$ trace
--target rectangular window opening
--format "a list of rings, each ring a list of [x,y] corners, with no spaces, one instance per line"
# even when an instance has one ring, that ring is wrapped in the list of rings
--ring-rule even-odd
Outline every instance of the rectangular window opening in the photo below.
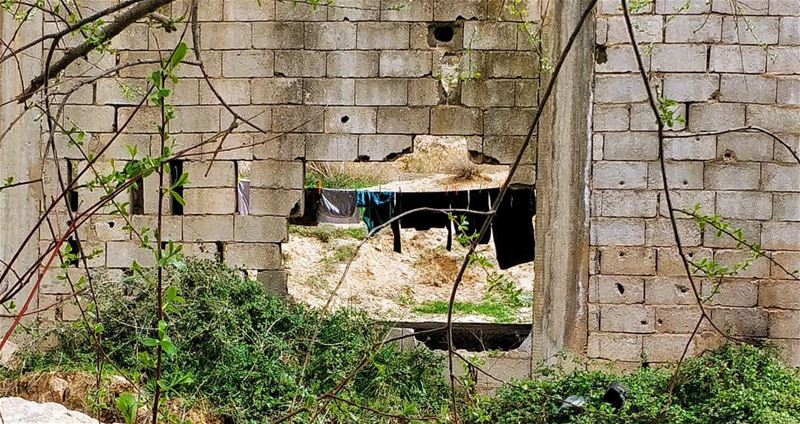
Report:
[[[130,190],[130,195],[131,215],[144,215],[144,186],[143,188],[144,181],[142,177],[138,177],[133,185]]]
[[[68,191],[67,196],[67,201],[70,212],[77,212],[79,208],[79,195],[78,191],[73,188]],[[74,181],[75,171],[75,165],[73,160],[66,159],[67,179],[66,184],[71,187]]]

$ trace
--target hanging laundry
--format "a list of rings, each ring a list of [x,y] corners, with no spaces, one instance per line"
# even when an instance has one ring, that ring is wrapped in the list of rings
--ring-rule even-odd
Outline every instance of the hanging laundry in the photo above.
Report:
[[[318,226],[318,219],[319,205],[321,197],[321,191],[314,188],[308,188],[304,190],[304,204],[302,216],[288,219],[291,225],[312,226]]]
[[[397,204],[398,214],[421,208],[447,209],[450,208],[451,200],[450,194],[442,192],[418,192],[414,193],[397,193]],[[428,230],[432,228],[444,228],[448,230],[447,243],[447,250],[452,250],[452,226],[449,218],[446,213],[431,211],[419,211],[404,217],[400,219],[400,227],[405,228],[412,228],[418,230]]]
[[[507,269],[525,263],[532,262],[535,257],[535,242],[533,220],[535,213],[535,193],[532,187],[523,189],[509,189],[498,208],[497,213],[492,222],[492,227],[497,258],[500,269]],[[499,195],[499,189],[496,193],[492,193],[492,203],[494,203]]]
[[[359,191],[356,195],[356,206],[364,208],[362,219],[370,232],[376,227],[386,223],[394,216],[395,193],[390,192]]]
[[[467,209],[480,212],[487,212],[490,210],[489,197],[490,189],[475,189],[477,190],[463,191],[454,193],[451,198],[451,207],[455,209]],[[473,213],[466,213],[464,214],[456,214],[456,225],[461,222],[462,217],[466,219],[468,226],[467,234],[472,235],[480,231],[488,215]],[[491,227],[480,241],[477,244],[488,244],[491,238]],[[495,193],[498,189],[493,189]]]
[[[241,216],[249,215],[250,211],[250,192],[251,184],[249,179],[240,179],[237,184],[237,205],[238,211]]]
[[[356,191],[352,190],[336,190],[322,189],[318,212],[318,222],[322,223],[341,224],[358,224],[360,220],[359,212],[356,206]]]

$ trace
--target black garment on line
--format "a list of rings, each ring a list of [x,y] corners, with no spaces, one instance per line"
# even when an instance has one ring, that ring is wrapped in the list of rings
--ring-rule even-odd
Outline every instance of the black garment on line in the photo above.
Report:
[[[311,226],[318,226],[318,213],[321,194],[319,190],[315,188],[310,188],[305,190],[304,191],[304,204],[302,216],[290,218],[288,222],[292,225]]]
[[[525,263],[532,262],[535,257],[535,243],[533,221],[535,210],[535,194],[533,188],[524,189],[510,189],[499,206],[495,217],[492,222],[492,227],[497,258],[500,269],[507,269]],[[499,195],[499,191],[491,194],[493,204]]]
[[[429,193],[421,192],[416,193],[397,193],[397,210],[399,214],[416,209],[423,208],[446,209],[450,208],[450,195],[442,192],[433,192]],[[452,226],[449,218],[446,213],[431,211],[419,211],[404,217],[400,219],[400,227],[405,228],[412,228],[418,230],[428,230],[432,228],[444,228],[448,230],[447,243],[447,250],[452,250]]]
[[[492,209],[489,203],[489,193],[497,193],[498,189],[483,189],[479,190],[464,191],[456,193],[453,198],[453,208],[463,209],[467,209],[478,212],[488,212]],[[471,235],[480,231],[489,216],[475,213],[468,213],[461,215],[466,217],[468,225],[467,235]],[[490,227],[477,244],[488,244],[492,237],[492,229]],[[468,200],[463,204],[465,198]],[[460,215],[457,219],[461,220]]]

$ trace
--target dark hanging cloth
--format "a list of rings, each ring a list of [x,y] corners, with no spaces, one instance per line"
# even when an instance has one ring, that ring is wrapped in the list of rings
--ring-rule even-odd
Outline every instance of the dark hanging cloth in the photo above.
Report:
[[[356,197],[356,206],[364,209],[362,219],[370,232],[376,227],[386,223],[394,216],[395,193],[391,192],[358,191]]]
[[[429,193],[420,192],[416,193],[397,193],[397,202],[398,214],[421,208],[450,209],[451,197],[448,193],[440,192],[435,192]],[[445,213],[430,211],[419,211],[399,219],[401,228],[412,228],[418,230],[428,230],[432,228],[444,228],[448,230],[447,245],[448,250],[452,250],[452,226],[448,215]]]
[[[320,191],[317,189],[306,189],[304,193],[304,204],[302,216],[298,217],[290,218],[289,223],[293,225],[310,226],[318,226],[318,214],[321,195]]]
[[[524,189],[509,189],[498,208],[497,213],[492,222],[492,227],[497,258],[500,269],[507,269],[525,263],[532,262],[535,257],[535,243],[533,221],[535,210],[535,194],[533,188]],[[499,195],[499,191],[491,194],[493,204]]]
[[[498,193],[499,189],[481,189],[469,191],[469,202],[468,209],[481,212],[487,212],[491,209],[490,200],[490,193]],[[473,214],[468,214],[466,215],[470,230],[476,232],[480,231],[489,215]],[[489,228],[482,239],[479,240],[478,244],[489,244],[491,237],[491,228]]]
[[[318,222],[322,223],[341,224],[358,224],[360,220],[359,212],[356,206],[356,191],[352,190],[334,190],[322,189],[319,204],[319,211]]]

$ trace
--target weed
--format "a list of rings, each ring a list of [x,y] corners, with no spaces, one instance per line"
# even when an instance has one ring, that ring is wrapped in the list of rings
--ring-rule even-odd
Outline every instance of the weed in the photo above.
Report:
[[[311,163],[307,164],[305,187],[317,187],[320,183],[323,188],[342,189],[360,189],[382,185],[387,183],[390,180],[373,170],[368,171],[354,164],[341,163],[337,164],[333,163]]]
[[[504,304],[490,300],[484,300],[479,303],[469,302],[455,302],[453,310],[454,314],[482,315],[483,316],[494,318],[496,322],[501,322],[505,323],[515,321],[515,310]],[[427,301],[413,308],[414,312],[423,314],[440,315],[447,314],[448,308],[448,301],[435,300],[437,301]]]
[[[305,237],[314,238],[324,243],[328,243],[332,240],[339,239],[347,239],[364,240],[367,236],[368,232],[365,227],[342,227],[330,225],[320,225],[315,227],[299,226],[289,226],[289,233],[299,235]]]

